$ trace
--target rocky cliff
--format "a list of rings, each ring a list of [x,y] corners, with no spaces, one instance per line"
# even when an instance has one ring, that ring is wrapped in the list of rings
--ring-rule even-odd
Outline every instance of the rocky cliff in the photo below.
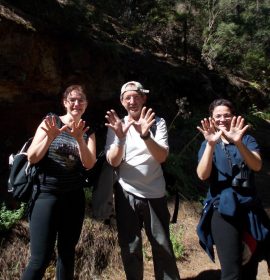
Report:
[[[106,23],[102,26],[93,23],[84,26],[80,21],[82,17],[77,13],[75,17],[70,11],[66,1],[0,1],[0,104],[2,116],[1,120],[0,157],[0,189],[5,189],[8,170],[8,155],[18,149],[28,137],[32,136],[37,126],[45,114],[51,111],[61,114],[62,108],[60,101],[61,93],[68,84],[81,82],[87,86],[90,105],[85,115],[85,119],[99,131],[103,129],[105,111],[113,107],[121,111],[119,104],[119,91],[122,84],[129,80],[139,80],[151,91],[150,98],[150,104],[170,122],[177,110],[176,99],[180,97],[186,96],[194,109],[201,104],[206,104],[215,96],[227,96],[229,92],[240,92],[239,88],[243,88],[243,84],[232,84],[226,77],[207,70],[198,63],[184,64],[180,59],[174,58],[163,53],[152,53],[145,49],[135,48],[126,44],[113,35],[116,31],[116,20],[100,15]],[[249,93],[252,99],[253,93]]]

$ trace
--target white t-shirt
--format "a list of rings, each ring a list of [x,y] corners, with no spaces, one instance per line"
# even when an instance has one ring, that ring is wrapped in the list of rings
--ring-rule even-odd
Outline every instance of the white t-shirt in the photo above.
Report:
[[[118,180],[123,189],[139,197],[148,198],[159,198],[165,196],[165,182],[161,166],[149,152],[145,143],[133,126],[131,126],[127,132],[124,156],[123,162],[119,165],[119,178]],[[151,137],[160,145],[168,149],[168,136],[166,124],[164,119],[156,117],[156,128],[155,137],[151,131]],[[113,144],[116,137],[114,131],[109,128],[108,130],[105,150],[108,151]],[[123,120],[127,123],[127,115]]]

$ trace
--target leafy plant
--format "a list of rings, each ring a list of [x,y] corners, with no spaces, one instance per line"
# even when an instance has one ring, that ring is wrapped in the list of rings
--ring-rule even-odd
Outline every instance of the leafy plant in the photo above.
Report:
[[[180,231],[179,229],[176,233],[173,227],[173,225],[170,225],[170,237],[172,244],[174,253],[177,260],[183,258],[185,250],[183,242],[183,227],[180,227]]]
[[[5,204],[3,203],[2,203],[0,211],[0,232],[6,231],[8,230],[17,222],[23,217],[25,209],[25,204],[22,203],[20,208],[16,210],[8,210]]]

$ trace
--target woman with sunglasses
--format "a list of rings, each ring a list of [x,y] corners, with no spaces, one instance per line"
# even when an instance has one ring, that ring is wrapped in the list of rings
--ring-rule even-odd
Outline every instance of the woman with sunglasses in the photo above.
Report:
[[[200,243],[214,262],[214,254],[213,245],[215,244],[221,267],[221,280],[236,280],[243,279],[256,280],[258,261],[263,257],[261,247],[266,247],[266,240],[269,240],[269,220],[258,199],[256,193],[254,173],[260,170],[262,166],[262,161],[259,148],[255,139],[250,135],[246,133],[249,126],[245,125],[243,117],[235,115],[235,111],[232,103],[225,99],[217,99],[212,102],[209,107],[210,117],[202,120],[201,125],[198,129],[203,135],[205,139],[201,146],[198,155],[197,175],[201,180],[206,181],[209,185],[209,190],[206,198],[204,202],[204,209],[197,230],[199,237]],[[269,254],[269,248],[265,252]]]
[[[51,113],[46,116],[37,129],[31,145],[28,150],[28,159],[31,164],[38,164],[40,172],[39,179],[40,183],[38,188],[39,192],[31,208],[29,216],[30,228],[30,241],[31,257],[28,265],[22,277],[23,280],[41,280],[50,261],[56,244],[57,252],[56,280],[69,280],[73,279],[74,269],[75,247],[79,239],[83,223],[85,206],[85,200],[83,188],[84,182],[82,172],[86,169],[92,168],[96,160],[96,149],[95,136],[86,125],[86,123],[81,118],[86,109],[88,104],[85,92],[84,87],[80,85],[72,85],[65,90],[62,100],[66,113],[61,116]]]

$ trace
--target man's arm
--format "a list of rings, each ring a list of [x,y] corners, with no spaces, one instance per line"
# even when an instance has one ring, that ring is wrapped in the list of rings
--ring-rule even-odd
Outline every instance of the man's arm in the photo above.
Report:
[[[144,140],[145,143],[149,151],[154,158],[160,163],[161,163],[165,162],[168,155],[168,147],[164,147],[160,145],[150,136],[149,138],[145,139]]]
[[[106,156],[108,163],[114,167],[115,167],[119,166],[122,160],[124,155],[125,147],[126,135],[129,128],[133,123],[135,121],[131,121],[126,124],[120,119],[114,110],[109,110],[111,111],[107,111],[107,113],[105,117],[107,119],[107,123],[104,124],[108,127],[108,128],[105,151],[106,149]]]

